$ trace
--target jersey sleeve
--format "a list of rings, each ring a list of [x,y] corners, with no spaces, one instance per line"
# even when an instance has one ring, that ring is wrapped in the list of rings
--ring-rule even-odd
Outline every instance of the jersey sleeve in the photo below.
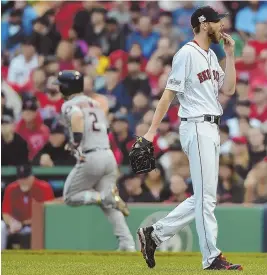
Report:
[[[67,122],[70,122],[71,120],[71,118],[74,113],[78,113],[82,114],[82,112],[81,108],[75,105],[63,105],[62,108],[62,113]]]
[[[219,76],[219,81],[218,86],[220,90],[222,86],[224,82],[224,80],[225,74],[220,65],[218,61],[217,63]]]
[[[172,69],[168,77],[166,88],[167,89],[171,90],[178,93],[184,93],[185,91],[185,87],[186,81],[190,74],[191,66],[191,59],[190,52],[185,50],[180,50],[174,57],[172,64]]]

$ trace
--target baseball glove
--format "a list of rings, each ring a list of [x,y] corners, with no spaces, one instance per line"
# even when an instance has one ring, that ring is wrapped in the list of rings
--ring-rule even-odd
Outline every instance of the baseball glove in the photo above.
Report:
[[[140,174],[149,172],[155,169],[156,167],[154,153],[154,148],[152,142],[151,142],[147,140],[143,137],[137,137],[136,141],[133,145],[130,154],[129,153],[130,164],[134,173],[136,174]]]

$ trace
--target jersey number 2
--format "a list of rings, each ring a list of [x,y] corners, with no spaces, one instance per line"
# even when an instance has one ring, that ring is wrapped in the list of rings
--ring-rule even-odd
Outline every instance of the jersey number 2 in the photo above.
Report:
[[[89,115],[94,117],[92,118],[94,119],[92,123],[92,130],[98,132],[101,130],[97,127],[96,123],[98,123],[98,120],[96,114],[92,112],[90,112]]]

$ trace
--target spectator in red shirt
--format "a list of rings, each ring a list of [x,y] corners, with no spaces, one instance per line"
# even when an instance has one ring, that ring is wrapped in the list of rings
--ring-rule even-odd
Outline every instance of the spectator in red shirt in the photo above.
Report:
[[[256,83],[252,90],[253,91],[252,98],[253,103],[251,105],[250,109],[250,113],[249,117],[257,119],[262,122],[266,122],[267,120],[267,81],[264,85],[264,83]]]
[[[245,78],[249,79],[250,75],[251,74],[253,70],[257,69],[258,65],[256,61],[256,52],[254,47],[247,45],[243,48],[242,56],[236,63],[237,78]]]
[[[56,55],[59,61],[59,70],[71,70],[74,68],[73,63],[74,49],[73,45],[70,41],[64,40],[62,40],[58,45],[56,52]]]
[[[18,180],[8,185],[5,190],[2,209],[3,219],[1,223],[1,236],[2,244],[1,249],[6,249],[7,239],[8,235],[18,233],[22,235],[31,233],[32,204],[33,199],[34,200],[39,202],[43,202],[54,199],[54,195],[53,191],[51,187],[47,182],[40,180],[36,178],[32,175],[32,170],[30,165],[23,165],[17,167],[17,176]]]
[[[40,151],[47,142],[49,137],[49,128],[45,125],[44,125],[41,117],[38,111],[37,112],[38,107],[38,103],[36,98],[32,96],[27,97],[23,99],[22,112],[22,118],[17,125],[16,132],[23,138],[27,141],[29,150],[29,159],[32,160],[35,155]]]
[[[256,28],[255,39],[252,40],[247,43],[254,48],[256,52],[256,56],[261,58],[264,50],[265,54],[267,53],[267,24],[263,22],[260,22],[256,24]]]

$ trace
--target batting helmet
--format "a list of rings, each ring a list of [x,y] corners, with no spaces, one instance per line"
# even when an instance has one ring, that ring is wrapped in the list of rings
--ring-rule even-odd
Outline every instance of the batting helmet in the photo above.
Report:
[[[65,70],[59,72],[57,79],[54,83],[54,84],[59,85],[60,89],[60,92],[65,96],[69,96],[73,94],[82,92],[83,91],[84,83],[83,75],[79,72],[74,70]]]

